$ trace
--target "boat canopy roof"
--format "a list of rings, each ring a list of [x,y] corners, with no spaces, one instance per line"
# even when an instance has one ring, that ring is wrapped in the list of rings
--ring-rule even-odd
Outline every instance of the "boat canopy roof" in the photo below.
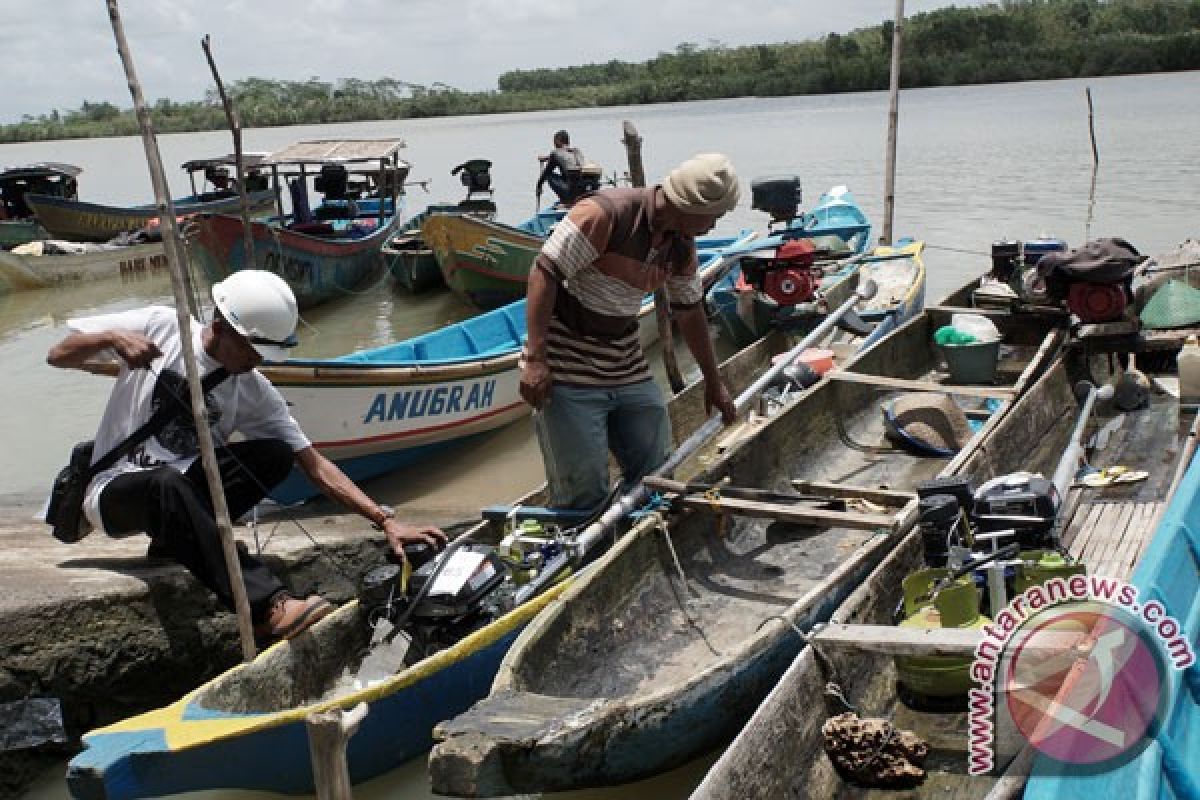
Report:
[[[182,169],[188,172],[196,172],[204,170],[210,167],[227,166],[231,167],[236,165],[236,154],[230,154],[220,157],[190,160],[182,164]],[[266,161],[270,154],[265,152],[242,152],[244,167],[257,167]]]
[[[7,167],[0,170],[0,181],[6,181],[21,178],[36,177],[59,176],[67,178],[75,178],[83,171],[81,167],[59,162],[38,162],[15,167]]]
[[[340,164],[349,167],[354,164],[364,164],[394,158],[399,150],[405,146],[404,141],[399,139],[362,139],[358,140],[322,140],[302,141],[271,154],[263,164],[281,165],[286,164]]]

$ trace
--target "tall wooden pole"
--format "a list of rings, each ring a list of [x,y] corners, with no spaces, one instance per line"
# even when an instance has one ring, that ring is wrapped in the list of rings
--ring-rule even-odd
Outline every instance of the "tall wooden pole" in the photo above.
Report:
[[[186,259],[149,112],[134,67],[116,0],[107,0],[107,6],[118,50],[125,72],[140,127],[163,234],[177,313],[177,317],[194,421],[198,435],[202,462],[207,478],[236,609],[243,654],[246,660],[254,659],[256,652],[249,606],[235,546],[223,487],[221,483],[193,345],[192,318],[187,312]]]
[[[664,288],[659,288],[654,292],[655,313],[665,369],[672,391],[677,394],[686,386],[675,356],[672,329],[667,296]],[[626,150],[631,182],[634,187],[645,187],[646,181],[641,151],[642,139],[632,121],[627,120],[623,122],[623,143]]]
[[[244,243],[244,258],[243,263],[246,268],[255,268],[253,237],[247,188],[246,183],[240,120],[231,100],[228,96],[211,51],[210,36],[206,34],[200,41],[222,101],[227,121],[233,139],[237,186],[240,199],[240,208],[243,225]]]
[[[890,84],[890,94],[888,118],[888,136],[885,173],[884,208],[884,219],[880,242],[884,244],[891,244],[893,240],[893,228],[895,201],[895,180],[898,116],[899,79],[901,66],[902,33],[904,14],[904,0],[896,0],[891,59]]]

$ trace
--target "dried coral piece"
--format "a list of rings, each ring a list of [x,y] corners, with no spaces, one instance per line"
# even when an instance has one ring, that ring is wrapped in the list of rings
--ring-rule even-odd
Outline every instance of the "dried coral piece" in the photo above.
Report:
[[[929,751],[928,744],[912,732],[898,729],[887,720],[874,718],[860,719],[854,712],[846,712],[826,721],[822,728],[825,751],[843,778],[860,786],[874,788],[910,788],[922,782],[925,777],[923,765]]]

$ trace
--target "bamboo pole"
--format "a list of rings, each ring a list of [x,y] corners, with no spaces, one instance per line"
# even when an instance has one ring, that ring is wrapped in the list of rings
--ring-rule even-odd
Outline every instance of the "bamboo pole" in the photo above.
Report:
[[[1085,240],[1090,239],[1090,230],[1093,219],[1099,160],[1098,151],[1095,134],[1094,119],[1094,110],[1090,86],[1085,89],[1088,108],[1088,116],[1090,140],[1093,157],[1093,167],[1091,175],[1087,216],[1085,224]]]
[[[239,117],[233,104],[227,93],[211,50],[210,36],[206,34],[201,41],[201,46],[204,52],[222,101],[228,125],[230,129],[233,141],[237,184],[240,201],[240,210],[243,224],[244,244],[244,257],[243,264],[247,269],[255,266],[253,237],[249,206],[248,192],[246,187],[241,126]]]
[[[194,421],[198,435],[202,462],[207,478],[236,609],[243,656],[247,660],[252,660],[256,652],[249,607],[233,537],[224,491],[221,483],[191,335],[192,319],[186,311],[186,259],[149,112],[135,70],[116,0],[107,0],[107,6],[117,47],[125,72],[140,127],[163,233],[176,307],[177,317]]]
[[[880,242],[884,244],[891,244],[893,240],[893,227],[895,200],[895,180],[898,116],[899,79],[901,66],[902,32],[904,13],[904,0],[896,0],[892,47],[890,78],[888,124],[888,136],[885,173],[884,208],[884,219]]]
[[[672,329],[672,322],[665,288],[661,287],[654,292],[655,312],[664,365],[672,392],[677,393],[683,390],[685,384],[675,356]],[[646,183],[641,147],[643,140],[630,120],[626,120],[622,122],[623,132],[623,141],[626,151],[630,177],[632,185],[636,187],[644,187]]]
[[[1098,166],[1099,162],[1098,150],[1096,140],[1094,122],[1094,109],[1091,91],[1090,87],[1086,87],[1086,95],[1088,106],[1088,115],[1090,139],[1094,166]]]
[[[339,709],[309,714],[306,719],[310,755],[316,795],[319,800],[349,800],[353,797],[346,753],[346,745],[368,713],[367,703],[361,702],[350,711]]]

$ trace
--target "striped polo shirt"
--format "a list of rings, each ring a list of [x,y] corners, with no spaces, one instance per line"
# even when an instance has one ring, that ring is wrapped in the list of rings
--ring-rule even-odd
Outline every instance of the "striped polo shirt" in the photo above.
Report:
[[[546,360],[557,384],[582,387],[624,386],[651,378],[639,339],[638,315],[645,295],[665,285],[672,309],[685,309],[697,306],[703,298],[693,237],[657,229],[653,215],[655,193],[662,190],[657,187],[612,189],[593,194],[577,202],[548,238],[535,263],[559,285],[553,315],[546,338]]]

